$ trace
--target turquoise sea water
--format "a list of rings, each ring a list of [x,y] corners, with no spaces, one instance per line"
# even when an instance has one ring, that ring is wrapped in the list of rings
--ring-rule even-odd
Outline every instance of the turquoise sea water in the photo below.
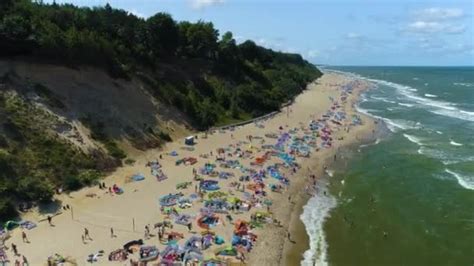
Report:
[[[391,132],[374,145],[363,146],[354,151],[346,168],[335,169],[333,177],[329,178],[332,198],[323,196],[310,200],[303,216],[311,217],[308,213],[311,206],[327,212],[328,216],[322,226],[323,237],[314,237],[318,242],[312,245],[313,252],[307,252],[304,264],[335,265],[474,265],[474,67],[335,67],[331,70],[342,71],[370,81],[375,87],[365,93],[359,106],[360,111],[384,120]],[[317,230],[307,230],[311,234],[316,234]],[[314,218],[314,224],[318,223],[320,218]]]

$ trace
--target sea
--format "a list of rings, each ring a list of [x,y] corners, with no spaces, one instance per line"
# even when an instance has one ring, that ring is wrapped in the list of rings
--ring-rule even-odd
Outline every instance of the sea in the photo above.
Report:
[[[474,67],[325,67],[323,71],[344,73],[370,82],[374,86],[362,95],[358,110],[377,119],[384,121],[389,133],[383,135],[373,143],[355,147],[345,155],[350,159],[343,164],[334,166],[329,173],[326,195],[319,193],[309,200],[301,216],[310,239],[310,248],[304,254],[302,265],[362,265],[366,266],[401,265],[448,265],[463,266],[474,265]]]

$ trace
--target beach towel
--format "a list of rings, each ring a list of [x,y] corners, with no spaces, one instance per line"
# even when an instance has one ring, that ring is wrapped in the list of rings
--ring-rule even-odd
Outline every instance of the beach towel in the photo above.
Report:
[[[21,220],[20,225],[21,228],[30,230],[36,227],[37,225],[34,223],[30,221],[22,221]]]
[[[118,249],[116,250],[111,252],[108,257],[109,261],[123,261],[127,260],[128,256],[127,252],[123,249]]]
[[[145,179],[144,175],[140,174],[136,174],[132,176],[132,180],[135,181],[141,181]]]

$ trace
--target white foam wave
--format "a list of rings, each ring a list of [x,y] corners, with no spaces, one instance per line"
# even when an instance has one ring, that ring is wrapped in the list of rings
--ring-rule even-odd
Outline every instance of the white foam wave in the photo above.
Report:
[[[466,162],[470,162],[474,161],[474,156],[462,156],[450,153],[446,151],[436,149],[424,146],[422,146],[417,150],[418,154],[424,155],[430,158],[434,159],[439,160],[445,165],[449,165],[453,164]]]
[[[442,135],[443,133],[444,132],[438,131],[436,131],[436,133]]]
[[[330,215],[330,210],[336,206],[336,199],[331,196],[323,196],[322,193],[316,193],[303,208],[303,212],[300,217],[304,224],[310,241],[310,248],[304,252],[303,261],[301,261],[301,265],[306,266],[311,266],[318,265],[324,266],[328,265],[327,256],[327,243],[325,237],[323,225],[325,221]]]
[[[474,190],[474,176],[469,176],[460,174],[455,172],[448,169],[445,169],[445,173],[446,172],[450,174],[456,178],[459,184],[463,187],[467,189]]]
[[[411,142],[416,144],[420,146],[424,145],[423,144],[421,141],[421,139],[415,136],[406,134],[403,134],[403,136],[409,140]]]
[[[409,107],[413,107],[414,105],[413,104],[403,103],[398,103],[398,105]]]
[[[474,85],[473,83],[468,83],[456,82],[454,83],[453,84],[453,85],[460,86],[469,87],[473,87]]]
[[[371,110],[369,109],[364,109],[357,105],[356,108],[357,111],[361,113],[365,114],[374,118],[377,119],[384,121],[388,129],[392,132],[398,132],[399,129],[405,130],[407,128],[400,124],[398,124],[391,120],[390,119],[375,115],[375,114],[368,112]]]
[[[425,93],[427,94],[424,94],[425,97],[436,98],[439,96],[432,94]]]
[[[400,94],[404,96],[408,99],[417,103],[431,111],[431,112],[436,114],[469,121],[474,121],[474,112],[467,111],[456,108],[454,103],[447,102],[439,100],[434,100],[430,98],[426,98],[418,95],[413,92],[417,90],[411,87],[383,80],[373,79],[361,77],[363,79],[379,84],[395,88]]]
[[[446,110],[432,110],[429,112],[443,116],[455,118],[463,120],[468,121],[474,122],[474,114],[473,112],[469,112],[463,111],[465,112]]]
[[[419,80],[419,78],[417,77],[415,77],[411,79],[415,80]]]
[[[380,139],[378,137],[375,141],[375,142],[367,144],[362,144],[358,146],[361,148],[363,148],[368,147],[374,145],[376,145],[380,143]]]
[[[431,98],[422,97],[414,93],[418,90],[411,87],[388,81],[369,78],[364,77],[354,73],[339,71],[332,71],[334,72],[343,74],[351,76],[355,78],[366,80],[374,83],[375,84],[379,84],[387,86],[394,88],[402,95],[406,98],[417,103],[431,112],[440,115],[468,121],[474,122],[474,112],[462,110],[457,108],[456,104],[439,100],[435,100]],[[425,86],[429,85],[425,82]],[[470,83],[464,83],[466,84],[472,84]],[[375,116],[371,114],[367,115]],[[462,83],[458,83],[458,84],[464,84]],[[383,118],[377,117],[381,119]]]
[[[472,116],[474,116],[474,112],[462,110],[459,111],[463,114],[464,114]]]
[[[383,97],[380,97],[372,96],[369,98],[373,98],[372,99],[381,101],[389,103],[396,104],[396,102]]]
[[[463,144],[456,142],[452,140],[450,142],[451,145],[456,146],[463,146]]]

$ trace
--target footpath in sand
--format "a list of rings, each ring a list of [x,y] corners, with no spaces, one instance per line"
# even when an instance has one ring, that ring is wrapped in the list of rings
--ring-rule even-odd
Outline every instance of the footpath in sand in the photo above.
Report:
[[[354,107],[361,91],[367,88],[369,84],[342,75],[329,73],[308,86],[307,90],[296,98],[294,103],[272,118],[225,131],[216,131],[211,134],[199,133],[194,146],[185,146],[182,139],[169,144],[162,150],[151,150],[137,157],[134,165],[121,168],[104,180],[106,187],[116,186],[115,191],[93,187],[58,197],[64,207],[68,204],[71,208],[52,218],[52,227],[44,220],[48,214],[29,213],[21,217],[38,225],[30,230],[25,230],[29,243],[22,242],[22,228],[10,231],[11,237],[4,243],[7,248],[14,242],[20,256],[15,256],[10,248],[5,252],[11,263],[25,255],[31,265],[44,265],[49,257],[56,254],[82,265],[86,264],[90,254],[95,254],[96,263],[102,265],[128,265],[130,260],[150,260],[149,265],[186,260],[190,263],[202,260],[219,264],[228,261],[238,262],[241,258],[252,265],[276,265],[281,263],[298,264],[302,254],[284,254],[283,249],[292,251],[292,245],[307,245],[307,240],[294,239],[288,240],[288,227],[291,233],[303,226],[298,218],[306,196],[314,192],[312,174],[320,175],[320,171],[307,164],[316,160],[321,168],[325,160],[332,157],[337,147],[355,142],[358,137],[368,134],[373,130],[373,122],[355,111]],[[114,261],[109,261],[109,254],[133,240],[143,240],[145,248],[140,252],[140,245],[127,245],[130,251],[135,250],[124,262],[117,252]],[[89,231],[90,238],[83,239],[85,228]],[[133,174],[138,179],[143,176],[145,180],[133,181]],[[158,226],[169,223],[170,227]],[[283,262],[284,258],[294,262]],[[178,165],[177,160],[185,159]],[[104,255],[96,255],[102,250]]]

